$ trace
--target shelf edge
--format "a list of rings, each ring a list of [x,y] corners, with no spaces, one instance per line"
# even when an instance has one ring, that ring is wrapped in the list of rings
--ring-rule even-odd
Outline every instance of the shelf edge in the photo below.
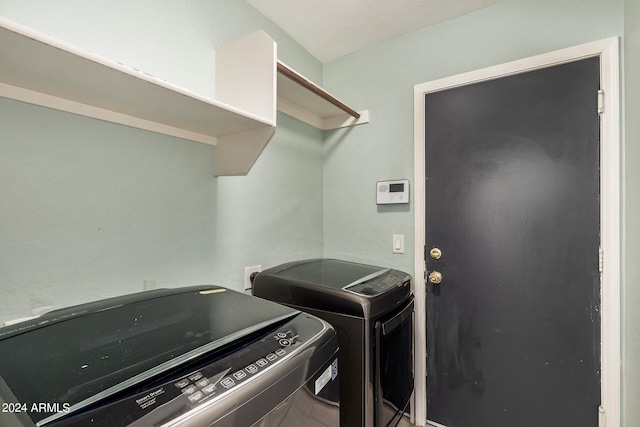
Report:
[[[329,130],[369,123],[370,121],[369,110],[365,110],[359,111],[359,118],[357,119],[348,114],[344,114],[323,118],[303,108],[299,105],[283,97],[278,97],[277,101],[277,109],[281,112],[321,130]]]
[[[330,130],[347,127],[350,127],[362,124],[366,124],[370,122],[369,110],[363,110],[359,112],[359,118],[353,117],[347,114],[331,117],[325,118],[323,122],[323,130]]]
[[[46,94],[10,85],[4,83],[0,83],[0,96],[6,98],[87,117],[127,126],[157,133],[181,138],[211,145],[217,145],[217,137],[195,132],[185,129],[179,128],[113,111]]]
[[[281,74],[294,82],[301,87],[307,90],[351,116],[357,119],[360,119],[360,113],[347,105],[328,92],[287,65],[280,61],[277,61],[277,71]]]

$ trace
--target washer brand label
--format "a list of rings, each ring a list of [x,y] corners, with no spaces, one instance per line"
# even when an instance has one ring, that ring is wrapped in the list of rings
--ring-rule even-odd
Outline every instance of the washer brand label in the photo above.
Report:
[[[157,397],[165,393],[164,388],[157,389],[159,390],[151,392],[144,396],[138,399],[136,399],[136,403],[140,406],[141,409],[145,409],[152,406],[156,403]]]

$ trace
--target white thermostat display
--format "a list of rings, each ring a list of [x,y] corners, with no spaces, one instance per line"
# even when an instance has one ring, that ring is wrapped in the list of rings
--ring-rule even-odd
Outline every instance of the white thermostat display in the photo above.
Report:
[[[376,183],[377,191],[377,204],[404,204],[409,203],[409,180],[395,180],[391,181],[379,181]]]

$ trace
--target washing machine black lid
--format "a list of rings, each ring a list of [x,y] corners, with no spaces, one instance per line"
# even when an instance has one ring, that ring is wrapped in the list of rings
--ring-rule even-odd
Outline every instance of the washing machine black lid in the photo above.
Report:
[[[407,274],[393,269],[334,259],[314,259],[290,263],[270,270],[280,277],[294,281],[304,282],[353,292],[368,297],[383,293],[397,286],[399,282],[406,278]]]
[[[209,286],[153,291],[92,303],[52,312],[31,322],[0,329],[0,389],[6,400],[7,387],[20,403],[57,403],[73,409],[83,407],[206,354],[212,354],[224,347],[226,352],[236,341],[268,326],[295,316],[298,312],[287,307],[222,288]],[[38,423],[51,414],[32,412],[33,422]]]
[[[288,264],[276,272],[279,276],[284,278],[312,283],[339,289],[350,290],[356,292],[361,288],[364,283],[373,281],[392,270],[386,268],[351,262],[334,259],[315,259]],[[374,293],[380,293],[384,289],[377,289]]]
[[[256,276],[253,285],[254,295],[298,308],[304,311],[312,309],[366,318],[371,318],[385,313],[402,304],[411,294],[410,275],[397,270],[335,259],[312,259],[287,263],[263,271]]]

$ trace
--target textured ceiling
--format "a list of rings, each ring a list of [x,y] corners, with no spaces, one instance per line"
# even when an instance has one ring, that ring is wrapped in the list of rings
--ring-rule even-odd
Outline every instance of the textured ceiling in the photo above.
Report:
[[[246,0],[253,6],[279,26],[322,62],[326,62],[359,50],[371,45],[439,23],[491,5],[502,0]]]

